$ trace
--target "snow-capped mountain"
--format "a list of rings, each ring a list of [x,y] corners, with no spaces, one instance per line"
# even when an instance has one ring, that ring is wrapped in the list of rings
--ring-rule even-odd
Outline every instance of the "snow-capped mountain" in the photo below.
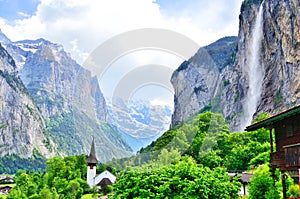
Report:
[[[4,45],[12,42],[11,41],[6,35],[2,33],[1,28],[0,30],[0,42],[2,46],[6,46]]]
[[[100,155],[99,160],[103,162],[115,158],[119,158],[130,155],[131,150],[118,131],[114,128],[110,122],[105,100],[102,94],[97,77],[92,76],[91,72],[78,65],[64,49],[62,45],[53,43],[44,39],[31,40],[27,40],[12,42],[0,31],[0,38],[5,41],[3,45],[14,60],[16,67],[16,73],[20,78],[37,105],[46,123],[49,132],[52,138],[57,145],[58,153],[69,155],[87,153],[90,147],[91,140],[93,135],[98,143],[96,149]]]
[[[165,132],[169,128],[171,119],[172,111],[172,107],[167,105],[153,105],[149,102],[145,101],[130,101],[127,103],[121,99],[117,99],[114,103],[108,103],[109,112],[111,116],[111,121],[118,129],[122,134],[123,138],[127,141],[133,150],[136,151],[145,146],[155,140]]]

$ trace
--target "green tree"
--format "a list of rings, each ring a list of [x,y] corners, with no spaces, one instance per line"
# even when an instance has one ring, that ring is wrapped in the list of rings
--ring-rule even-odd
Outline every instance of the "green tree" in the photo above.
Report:
[[[255,170],[254,175],[251,179],[249,187],[249,199],[268,199],[275,198],[273,199],[279,198],[279,194],[275,187],[273,185],[273,181],[269,169],[268,165],[263,165],[261,166],[260,166]]]
[[[56,194],[56,190],[54,189],[50,190],[49,188],[45,187],[43,187],[40,191],[40,192],[38,196],[39,199],[57,199],[59,198],[57,192]]]
[[[179,161],[179,160],[181,156],[178,150],[179,149],[175,149],[171,148],[170,152],[166,149],[162,149],[159,155],[158,154],[158,159],[157,163],[160,165],[166,165]]]
[[[7,198],[22,198],[39,199],[74,198],[79,198],[90,189],[85,179],[81,179],[83,178],[82,172],[87,172],[82,169],[86,167],[85,155],[80,156],[72,156],[63,158],[59,157],[55,157],[51,158],[47,161],[47,165],[46,169],[47,173],[43,174],[36,172],[32,172],[28,173],[24,172],[18,172],[16,176],[16,184]]]
[[[147,169],[143,168],[134,168],[130,170],[123,171],[117,181],[113,186],[114,191],[111,197],[116,198],[201,198],[205,199],[212,198],[238,198],[238,191],[240,188],[240,184],[235,180],[231,183],[225,168],[216,168],[213,170],[198,164],[190,157],[182,160],[174,164],[170,164],[163,167],[155,168],[148,167]]]
[[[9,194],[6,198],[9,199],[17,199],[15,198],[22,199],[26,199],[28,198],[25,193],[23,193],[17,186],[15,187],[11,190]]]
[[[256,123],[266,119],[270,117],[270,115],[266,112],[264,112],[258,115],[257,116],[253,121],[253,123]]]

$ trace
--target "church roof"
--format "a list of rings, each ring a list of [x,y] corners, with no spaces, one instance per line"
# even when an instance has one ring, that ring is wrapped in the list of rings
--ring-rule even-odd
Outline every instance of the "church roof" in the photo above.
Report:
[[[99,182],[101,185],[101,183],[104,179],[108,179],[109,180],[111,184],[115,183],[116,180],[116,176],[111,173],[107,170],[104,171],[95,177],[95,184],[99,185]]]
[[[90,164],[88,163],[93,164],[97,164],[98,162],[97,158],[96,157],[95,146],[94,142],[94,138],[93,136],[92,143],[90,153],[88,157],[87,158],[87,163]]]

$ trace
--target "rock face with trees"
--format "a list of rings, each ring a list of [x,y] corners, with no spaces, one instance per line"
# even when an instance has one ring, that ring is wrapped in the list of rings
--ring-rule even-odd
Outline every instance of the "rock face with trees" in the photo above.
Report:
[[[259,67],[263,69],[262,80],[262,91],[252,116],[265,112],[273,114],[279,112],[299,103],[299,73],[300,49],[299,44],[300,40],[300,28],[299,1],[289,0],[285,1],[257,0],[245,0],[242,4],[241,8],[238,38],[231,42],[220,43],[220,41],[215,42],[214,44],[226,49],[229,53],[220,50],[217,61],[208,49],[210,46],[203,48],[207,53],[206,60],[201,58],[199,51],[189,60],[181,65],[175,72],[172,78],[172,83],[175,90],[175,110],[173,116],[172,123],[173,127],[207,106],[212,106],[212,108],[223,113],[226,119],[230,124],[230,130],[243,130],[241,126],[242,121],[245,110],[245,103],[247,100],[247,94],[249,90],[249,75],[246,69],[249,65],[251,52],[251,40],[260,5],[262,4],[262,38],[260,42],[259,57]],[[185,100],[188,96],[191,100]]]

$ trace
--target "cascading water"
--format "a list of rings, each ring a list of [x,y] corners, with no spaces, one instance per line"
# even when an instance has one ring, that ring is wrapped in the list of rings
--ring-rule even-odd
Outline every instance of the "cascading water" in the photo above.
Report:
[[[244,104],[244,121],[242,124],[242,130],[246,126],[251,124],[252,118],[256,111],[259,101],[261,97],[263,79],[264,75],[264,71],[261,65],[260,58],[260,53],[262,36],[263,16],[263,2],[260,6],[259,10],[251,37],[249,62],[248,62],[246,70],[248,73],[249,83],[249,87],[245,103]]]

